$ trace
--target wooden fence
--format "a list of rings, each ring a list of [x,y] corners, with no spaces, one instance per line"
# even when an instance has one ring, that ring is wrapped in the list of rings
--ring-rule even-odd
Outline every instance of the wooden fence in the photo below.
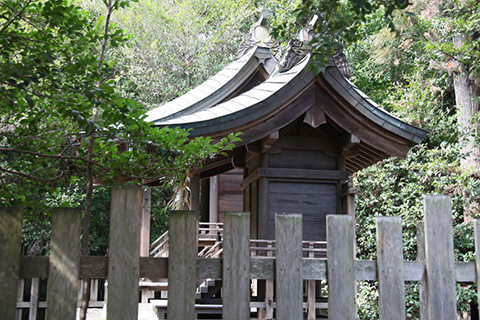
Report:
[[[425,258],[414,262],[403,261],[401,219],[397,217],[377,217],[377,261],[354,260],[354,217],[346,215],[332,215],[327,217],[327,260],[302,257],[302,217],[298,214],[277,215],[275,221],[276,242],[275,257],[252,257],[249,250],[250,226],[249,213],[233,213],[224,215],[224,250],[222,259],[198,259],[197,254],[198,215],[194,212],[176,212],[169,218],[170,257],[139,258],[139,237],[142,196],[141,188],[118,187],[112,193],[109,257],[80,256],[80,211],[75,209],[57,209],[52,216],[51,256],[21,257],[20,249],[22,210],[14,208],[0,208],[0,314],[3,319],[17,319],[17,290],[20,279],[37,278],[48,279],[46,298],[47,304],[46,319],[75,320],[79,278],[108,279],[107,319],[137,319],[139,298],[138,289],[140,276],[156,281],[168,278],[168,304],[166,311],[169,320],[196,320],[195,292],[198,281],[204,279],[222,279],[223,319],[244,320],[251,318],[250,285],[251,279],[271,280],[276,286],[274,299],[263,304],[263,308],[270,306],[276,310],[267,317],[281,320],[312,319],[312,301],[307,301],[305,307],[303,281],[328,280],[328,318],[334,320],[354,320],[356,311],[355,300],[356,281],[377,280],[379,284],[379,299],[380,319],[405,319],[404,281],[419,281],[425,285],[421,303],[428,316],[423,319],[450,320],[457,318],[455,282],[478,282],[477,271],[480,267],[480,222],[475,220],[476,263],[455,263],[454,256],[450,199],[444,196],[426,196],[424,202],[425,209],[424,234]]]

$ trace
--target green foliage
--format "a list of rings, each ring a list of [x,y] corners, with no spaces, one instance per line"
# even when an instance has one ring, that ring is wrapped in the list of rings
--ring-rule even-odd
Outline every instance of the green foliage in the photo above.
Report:
[[[78,8],[62,0],[51,1],[26,3],[22,16],[16,17],[16,13],[21,7],[21,2],[17,3],[17,10],[2,3],[2,9],[5,17],[2,23],[3,34],[0,40],[0,88],[2,113],[0,139],[0,167],[2,183],[0,202],[8,205],[26,201],[24,194],[38,194],[78,182],[81,177],[85,177],[87,164],[92,163],[95,178],[105,183],[123,181],[140,181],[144,179],[159,179],[166,184],[183,180],[189,167],[200,164],[201,160],[234,147],[229,143],[239,139],[236,134],[215,144],[210,138],[188,139],[188,132],[179,129],[167,128],[158,129],[145,122],[145,110],[142,105],[119,94],[116,90],[114,81],[110,79],[113,61],[108,60],[104,63],[99,58],[98,43],[106,39],[111,47],[120,46],[126,38],[122,31],[113,27],[107,34],[97,25],[92,25],[88,17]],[[88,140],[94,138],[92,161],[88,157]]]
[[[108,23],[108,18],[92,19],[91,15],[65,0],[14,1],[0,2],[0,106],[3,111],[0,120],[0,206],[21,205],[26,206],[25,245],[39,247],[36,252],[45,252],[47,247],[49,208],[61,206],[83,207],[85,200],[85,189],[91,166],[96,182],[106,185],[114,183],[137,183],[154,180],[165,186],[183,182],[191,167],[200,166],[203,160],[232,149],[239,133],[218,141],[207,138],[190,139],[187,131],[174,128],[156,128],[145,122],[145,106],[121,94],[114,76],[117,71],[115,55],[108,54],[109,50],[117,50],[125,45],[128,37],[117,25]],[[106,249],[109,188],[97,188],[93,195],[93,209],[96,213],[90,238],[92,253],[104,253]],[[117,8],[125,8],[129,1],[107,1],[110,14]],[[164,228],[164,218],[159,218],[157,224]]]
[[[232,1],[198,0],[180,1],[144,0],[118,11],[112,18],[114,23],[131,35],[129,41],[122,46],[111,50],[110,55],[117,57],[113,78],[118,88],[126,95],[135,98],[150,108],[157,104],[164,103],[186,92],[211,76],[233,59],[243,36],[247,34],[255,12],[253,1],[249,0]],[[81,5],[97,15],[101,15],[103,11],[102,1],[76,0]]]

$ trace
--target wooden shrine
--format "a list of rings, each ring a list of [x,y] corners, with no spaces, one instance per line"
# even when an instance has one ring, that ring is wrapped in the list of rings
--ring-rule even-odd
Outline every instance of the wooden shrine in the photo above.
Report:
[[[148,120],[155,126],[169,126],[190,129],[191,137],[208,135],[214,138],[221,138],[233,132],[242,132],[241,141],[229,155],[218,157],[194,171],[192,190],[192,209],[200,209],[202,221],[216,221],[221,218],[221,211],[251,211],[251,238],[274,239],[274,213],[303,213],[303,240],[326,240],[326,215],[331,214],[353,214],[353,188],[350,177],[355,172],[391,156],[404,157],[411,146],[423,140],[427,132],[399,120],[380,107],[346,78],[340,67],[339,55],[332,57],[330,64],[316,72],[311,68],[308,41],[309,30],[304,28],[298,39],[291,41],[283,59],[279,63],[270,53],[266,29],[262,19],[253,28],[249,44],[237,59],[213,77],[190,92],[149,112]]]

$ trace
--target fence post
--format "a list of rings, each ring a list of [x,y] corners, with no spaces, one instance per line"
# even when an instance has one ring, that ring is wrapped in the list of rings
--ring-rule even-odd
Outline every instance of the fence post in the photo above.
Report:
[[[135,186],[121,186],[113,188],[111,200],[110,226],[109,239],[108,282],[107,313],[107,319],[137,319],[138,315],[138,301],[140,237],[140,223],[142,208],[142,188]]]
[[[22,210],[18,208],[0,208],[0,253],[2,257],[0,261],[0,315],[6,319],[16,319],[16,306],[19,277],[21,252]]]
[[[52,230],[50,244],[49,269],[47,291],[47,320],[75,320],[76,316],[79,275],[80,253],[81,219],[81,210],[70,208],[60,208],[54,210],[52,216]]]
[[[250,319],[250,308],[249,304],[250,290],[250,280],[249,276],[250,264],[249,244],[250,234],[250,214],[247,212],[239,213],[225,213],[224,217],[223,264],[223,286],[222,290],[223,306],[223,318],[233,320],[246,320]]]
[[[178,211],[171,214],[169,221],[169,249],[168,272],[168,301],[167,312],[169,320],[192,320],[196,319],[195,309],[196,273],[196,261],[198,248],[197,241],[198,215],[197,211]]]
[[[402,233],[402,222],[400,217],[377,217],[377,270],[379,285],[379,298],[380,320],[405,320],[405,294],[404,285],[403,262]]]
[[[328,294],[328,318],[331,320],[351,320],[355,319],[355,285],[354,262],[354,221],[353,216],[347,215],[327,215],[327,248]]]
[[[476,260],[475,258],[476,274],[477,294],[480,298],[480,220],[475,218],[474,223],[475,244],[475,252]],[[479,311],[480,313],[480,304],[478,304]]]
[[[419,298],[419,316],[420,320],[427,320],[428,318],[427,312],[428,312],[427,308],[428,304],[427,299],[427,287],[426,282],[427,281],[423,280],[418,282]],[[419,221],[416,228],[417,234],[417,258],[416,260],[420,262],[425,263],[425,242],[424,229],[424,225],[423,221]]]
[[[275,245],[276,267],[276,302],[276,319],[281,320],[299,320],[303,319],[303,302],[302,249],[302,215],[298,214],[275,214],[275,233],[276,241]]]
[[[428,319],[433,320],[449,320],[457,318],[455,280],[454,256],[451,209],[451,199],[447,196],[440,196],[424,195],[424,211],[426,258],[426,263],[428,303]]]

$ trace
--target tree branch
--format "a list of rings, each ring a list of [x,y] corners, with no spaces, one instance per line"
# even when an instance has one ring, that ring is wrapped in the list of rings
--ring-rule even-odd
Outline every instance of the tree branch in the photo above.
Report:
[[[62,176],[62,174],[59,175],[53,178],[45,178],[33,176],[29,174],[24,173],[13,170],[11,170],[0,167],[0,171],[3,172],[14,175],[17,175],[28,179],[45,182],[53,182],[59,180]]]
[[[29,5],[30,5],[33,0],[28,0],[28,1],[22,9],[18,12],[17,12],[13,18],[5,23],[0,30],[0,34],[1,33],[7,29],[15,20],[21,16]]]

